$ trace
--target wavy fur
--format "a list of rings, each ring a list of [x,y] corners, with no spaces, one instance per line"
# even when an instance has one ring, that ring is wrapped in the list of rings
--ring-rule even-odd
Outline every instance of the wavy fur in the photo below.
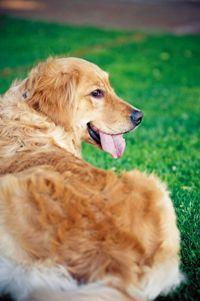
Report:
[[[96,127],[109,134],[117,134],[131,130],[130,114],[134,108],[117,96],[109,84],[108,75],[98,67],[84,60],[73,58],[51,59],[33,69],[25,80],[14,84],[1,99],[0,104],[0,238],[0,292],[9,292],[19,301],[58,301],[62,300],[79,301],[121,301],[152,300],[160,294],[165,294],[180,283],[182,277],[179,271],[179,256],[180,242],[174,209],[165,185],[154,175],[148,175],[139,171],[125,172],[119,175],[93,167],[81,159],[81,142],[95,143],[88,134],[87,124],[92,121]],[[90,92],[98,87],[105,90],[104,100],[96,100],[92,98]]]

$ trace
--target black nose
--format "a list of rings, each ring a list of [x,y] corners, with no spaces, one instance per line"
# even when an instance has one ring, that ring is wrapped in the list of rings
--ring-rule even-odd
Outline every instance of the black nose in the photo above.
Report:
[[[143,116],[143,113],[141,111],[137,110],[133,110],[131,115],[131,119],[132,123],[136,126],[140,124],[142,120]]]

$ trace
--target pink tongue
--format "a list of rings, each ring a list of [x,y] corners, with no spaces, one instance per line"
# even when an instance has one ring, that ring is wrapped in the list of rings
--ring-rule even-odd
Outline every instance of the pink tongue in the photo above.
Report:
[[[121,134],[117,135],[109,135],[99,131],[99,135],[100,135],[102,149],[107,152],[111,154],[114,158],[118,158],[121,157],[125,149],[126,144],[125,141],[125,140]]]

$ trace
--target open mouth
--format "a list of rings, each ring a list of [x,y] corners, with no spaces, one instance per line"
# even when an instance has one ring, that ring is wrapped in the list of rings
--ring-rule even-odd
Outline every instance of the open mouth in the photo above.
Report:
[[[101,131],[95,127],[90,123],[87,124],[88,132],[93,141],[103,150],[111,154],[114,158],[118,158],[122,156],[124,152],[126,144],[125,140],[122,135],[123,134],[118,134],[112,135],[114,134],[108,134]]]
[[[101,141],[99,133],[99,131],[90,124],[92,123],[88,123],[87,125],[89,134],[90,136],[96,143],[97,144],[101,147]]]

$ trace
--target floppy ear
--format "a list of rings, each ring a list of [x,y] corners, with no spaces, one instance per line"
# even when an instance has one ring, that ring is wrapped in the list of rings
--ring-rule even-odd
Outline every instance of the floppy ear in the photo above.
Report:
[[[24,86],[25,91],[28,91],[27,103],[34,109],[50,118],[57,124],[61,125],[66,128],[70,126],[69,123],[69,116],[72,116],[73,108],[76,102],[75,95],[76,87],[78,83],[79,75],[78,70],[69,70],[65,72],[61,71],[61,66],[53,59],[49,59],[45,64],[39,64],[36,68],[32,70],[29,77],[26,82]]]

